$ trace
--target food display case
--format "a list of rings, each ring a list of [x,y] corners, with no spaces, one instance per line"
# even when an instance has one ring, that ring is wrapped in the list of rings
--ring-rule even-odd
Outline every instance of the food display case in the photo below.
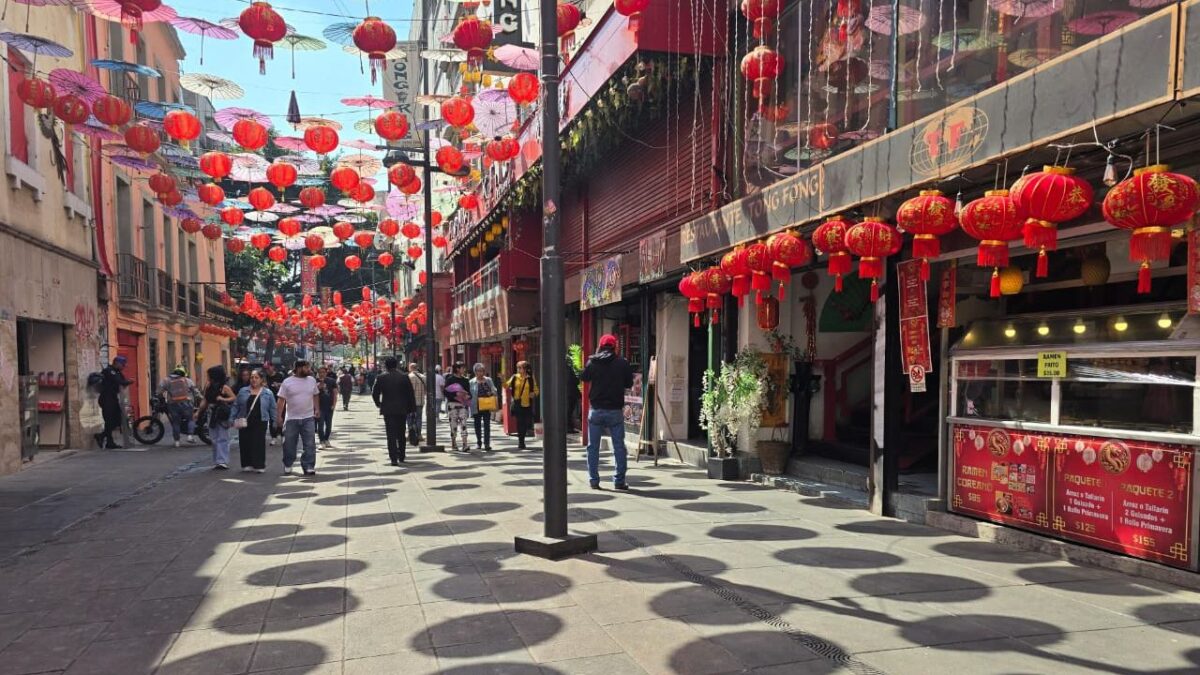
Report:
[[[1143,308],[981,320],[972,324],[951,351],[949,410],[950,509],[955,512],[1177,567],[1196,570],[1197,517],[1193,490],[1196,480],[1196,450],[1200,443],[1200,389],[1197,385],[1197,360],[1200,356],[1200,318],[1187,316],[1181,306]]]

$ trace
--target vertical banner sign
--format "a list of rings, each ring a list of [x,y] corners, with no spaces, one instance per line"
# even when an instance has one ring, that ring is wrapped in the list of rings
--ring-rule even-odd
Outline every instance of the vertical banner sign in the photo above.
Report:
[[[943,270],[940,280],[937,328],[953,328],[956,324],[956,278],[957,266],[955,262]]]
[[[909,376],[912,391],[925,391],[925,376],[932,371],[931,346],[930,348],[926,287],[920,276],[921,260],[915,259],[902,262],[897,265],[898,285],[900,299],[899,320],[903,373]]]
[[[422,74],[420,55],[421,46],[419,41],[403,41],[397,43],[397,48],[406,54],[403,58],[389,60],[388,70],[383,82],[384,97],[393,102],[397,111],[405,115],[410,123],[407,135],[403,138],[392,142],[393,147],[410,150],[418,150],[422,148],[417,132],[418,123],[425,121],[425,107],[416,104],[415,98],[419,91]]]
[[[309,263],[310,258],[307,256],[301,256],[301,293],[305,294],[312,295],[317,293],[317,270],[312,267]]]
[[[654,281],[663,277],[666,257],[666,240],[665,233],[661,231],[639,240],[639,283],[644,284]]]
[[[1187,240],[1187,298],[1189,314],[1200,314],[1200,227],[1194,226],[1188,231]]]

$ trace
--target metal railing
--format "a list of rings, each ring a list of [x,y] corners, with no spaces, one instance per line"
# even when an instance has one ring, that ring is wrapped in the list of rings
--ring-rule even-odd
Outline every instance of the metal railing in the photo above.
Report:
[[[201,317],[201,311],[200,292],[195,288],[187,288],[188,300],[188,314],[194,317]]]
[[[131,254],[118,253],[118,301],[123,302],[131,302],[145,305],[150,302],[150,278],[149,269],[145,261]]]
[[[174,282],[170,276],[163,270],[156,270],[157,298],[157,303],[159,310],[166,312],[173,312],[175,307],[174,298]]]
[[[186,284],[180,281],[175,281],[175,307],[177,312],[184,314],[186,314],[188,302],[187,289]]]
[[[213,319],[228,323],[232,323],[233,319],[233,314],[221,301],[222,292],[211,286],[204,287],[204,314],[206,318]]]

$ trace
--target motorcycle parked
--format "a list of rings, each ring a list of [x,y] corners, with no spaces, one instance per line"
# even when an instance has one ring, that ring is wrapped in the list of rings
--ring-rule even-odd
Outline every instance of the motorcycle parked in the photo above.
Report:
[[[152,413],[134,420],[132,424],[132,433],[139,443],[146,445],[155,445],[162,439],[169,424],[169,413],[166,400],[157,394],[151,397]],[[193,434],[206,444],[211,444],[207,431],[207,420],[203,419],[193,423]]]

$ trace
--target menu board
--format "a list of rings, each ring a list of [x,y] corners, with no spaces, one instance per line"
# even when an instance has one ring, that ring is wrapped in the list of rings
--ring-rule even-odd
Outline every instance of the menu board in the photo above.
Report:
[[[951,510],[1182,568],[1195,569],[1192,557],[1194,447],[1187,446],[1068,435],[1021,432],[989,427],[963,425],[953,427],[954,475]]]

